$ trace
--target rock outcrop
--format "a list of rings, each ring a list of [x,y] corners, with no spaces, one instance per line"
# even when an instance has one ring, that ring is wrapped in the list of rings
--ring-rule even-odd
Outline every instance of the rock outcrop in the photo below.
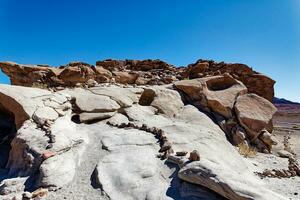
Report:
[[[106,60],[97,62],[96,67],[82,62],[71,63],[58,69],[44,66],[27,66],[10,63],[0,63],[2,70],[10,76],[13,84],[29,87],[0,85],[0,112],[6,116],[11,116],[16,127],[16,134],[10,134],[11,140],[6,140],[8,133],[1,134],[0,150],[4,141],[11,146],[3,152],[9,157],[0,173],[3,180],[0,184],[0,199],[31,198],[40,194],[46,199],[129,199],[206,199],[217,200],[221,199],[240,200],[248,199],[259,200],[271,199],[278,200],[287,199],[275,189],[268,186],[256,171],[252,161],[242,156],[234,145],[244,144],[265,152],[270,152],[275,142],[271,136],[272,126],[271,122],[275,109],[269,101],[253,92],[242,78],[236,78],[239,68],[235,68],[234,73],[222,71],[201,77],[204,72],[214,68],[215,63],[202,61],[187,68],[177,68],[159,60],[131,61]],[[258,74],[250,69],[243,67],[241,73]],[[294,161],[292,169],[298,169],[298,164]],[[180,80],[187,76],[191,80]]]
[[[249,92],[261,96],[272,102],[274,95],[274,87],[275,81],[266,76],[256,72],[246,65],[242,64],[229,64],[203,60],[199,60],[195,63],[189,65],[185,68],[178,68],[165,62],[158,60],[105,60],[103,61],[97,61],[95,66],[81,62],[75,62],[56,68],[43,65],[25,65],[9,62],[0,62],[0,67],[4,73],[9,76],[13,85],[27,86],[46,87],[72,86],[81,85],[94,86],[94,80],[98,83],[104,83],[115,82],[123,84],[152,85],[159,85],[172,83],[178,80],[200,78],[225,74],[228,73],[235,79],[239,80],[247,87]]]

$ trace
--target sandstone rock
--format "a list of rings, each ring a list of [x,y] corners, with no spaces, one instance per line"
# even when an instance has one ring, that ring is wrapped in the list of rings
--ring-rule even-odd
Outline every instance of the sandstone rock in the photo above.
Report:
[[[189,65],[187,69],[187,74],[190,79],[196,78],[200,78],[203,76],[199,75],[204,73],[202,72],[204,72],[208,69],[209,65],[209,63],[205,62],[201,62],[203,63],[197,63],[194,65]]]
[[[97,120],[101,120],[109,118],[116,114],[116,112],[105,112],[103,113],[81,113],[79,116],[80,123],[81,122],[86,123]]]
[[[247,140],[247,135],[245,131],[239,126],[238,125],[236,126],[232,129],[232,136],[233,144],[237,146],[242,143],[245,143],[246,138]]]
[[[88,91],[84,91],[83,89],[77,89],[73,91],[73,95],[75,96],[76,100],[75,102],[79,109],[84,112],[109,112],[114,111],[120,108],[119,104],[115,101],[111,99],[111,98],[107,96],[94,94]]]
[[[124,123],[128,124],[127,123],[129,122],[128,118],[124,115],[119,113],[116,113],[116,114],[107,120],[104,120],[105,123],[109,122],[111,124],[116,125]]]
[[[73,86],[74,85],[77,83],[83,83],[93,78],[95,73],[94,72],[89,64],[79,62],[75,62],[73,63],[69,63],[61,72],[58,77],[60,79],[67,85]]]
[[[290,152],[283,150],[281,150],[277,152],[278,155],[283,158],[288,158],[293,157],[293,153],[292,155]]]
[[[266,129],[270,132],[272,132],[273,128],[272,123],[272,118],[276,111],[276,109],[274,105],[265,99],[254,94],[247,94],[245,95],[239,96],[235,105],[235,109],[238,119],[240,123],[246,130],[251,140],[253,140],[258,137],[262,130]]]
[[[37,197],[41,198],[45,196],[46,194],[47,196],[48,190],[43,188],[40,188],[32,192],[32,198],[36,198]]]
[[[165,188],[168,187],[168,182],[162,181],[158,173],[161,162],[155,155],[158,150],[155,139],[151,134],[141,131],[133,129],[134,130],[128,130],[120,129],[118,130],[114,130],[107,135],[102,141],[102,143],[111,153],[101,159],[96,169],[97,173],[97,181],[105,193],[112,199],[165,199],[170,199],[165,196]],[[152,185],[155,181],[156,185]]]
[[[130,106],[134,103],[138,102],[138,96],[135,92],[138,90],[134,91],[134,89],[129,88],[111,87],[94,87],[89,90],[93,92],[92,93],[99,95],[107,96],[109,97],[115,101],[122,107],[128,107]]]
[[[241,199],[245,198],[254,199],[266,199],[270,198],[285,199],[277,194],[270,191],[254,174],[251,165],[247,160],[243,159],[231,144],[227,140],[224,133],[221,130],[218,125],[214,124],[206,115],[193,106],[189,105],[184,107],[173,120],[157,115],[148,106],[139,106],[135,105],[125,110],[129,118],[139,124],[145,124],[149,127],[156,127],[164,130],[165,134],[172,142],[172,147],[175,151],[179,149],[184,149],[189,152],[196,150],[201,153],[201,160],[196,162],[191,162],[196,165],[186,174],[198,178],[184,178],[182,174],[186,167],[183,167],[179,174],[180,178],[191,183],[198,184],[213,190],[229,199]],[[229,187],[228,192],[230,195],[224,194],[223,189],[223,182]],[[203,165],[204,173],[202,174],[196,173],[199,168],[198,165]],[[215,181],[215,177],[216,177],[223,177]],[[241,179],[241,175],[248,177]],[[199,181],[194,181],[195,179],[199,179]],[[230,170],[234,168],[236,170]]]
[[[245,199],[260,200],[269,199],[269,198],[281,200],[286,199],[279,195],[264,188],[258,181],[252,180],[251,182],[247,181],[243,181],[244,180],[249,180],[246,174],[243,175],[243,180],[239,177],[231,177],[231,182],[224,182],[227,178],[224,176],[233,176],[226,173],[218,173],[215,168],[212,167],[208,168],[204,166],[204,163],[198,162],[193,162],[188,164],[179,171],[179,177],[184,180],[191,183],[195,184],[204,185],[208,188],[216,192],[226,198],[236,200]]]
[[[189,73],[188,73],[191,68],[198,66],[210,64],[208,67],[202,67],[206,69],[203,73],[201,69],[203,76],[210,76],[228,73],[232,75],[236,79],[242,82],[247,88],[250,93],[254,93],[258,95],[263,97],[271,102],[274,96],[274,87],[275,81],[268,77],[255,71],[251,68],[246,65],[237,63],[231,64],[233,63],[228,63],[220,62],[220,63],[209,60],[201,60],[201,59],[192,64],[188,65],[188,68],[184,69],[183,76],[188,78]]]
[[[99,83],[108,83],[112,77],[112,73],[108,70],[107,70],[100,66],[96,66],[95,69],[96,76],[95,80]]]
[[[18,176],[27,176],[34,172],[41,162],[40,158],[42,154],[46,148],[48,144],[48,139],[41,130],[37,129],[37,126],[29,121],[26,121],[23,126],[19,129],[16,137],[12,140],[11,145],[11,150],[9,154],[9,159],[6,168],[9,170],[8,174]]]
[[[185,80],[177,82],[174,84],[177,89],[183,92],[194,105],[199,106],[203,108],[210,109],[215,112],[227,118],[232,118],[232,112],[236,98],[238,96],[247,92],[247,88],[240,82],[234,79],[229,75],[226,74],[222,76],[216,76],[204,78],[195,79],[191,80]]]
[[[18,86],[0,85],[0,101],[3,108],[4,109],[14,114],[16,126],[19,129],[28,118],[29,120],[37,108],[38,106],[42,106],[43,104],[42,99],[38,97],[50,95],[52,94],[48,91],[39,89],[29,88],[22,87]]]
[[[200,161],[200,155],[198,151],[196,150],[192,150],[194,151],[190,152],[189,160],[192,161]]]
[[[41,107],[37,109],[34,113],[32,117],[38,124],[42,125],[44,124],[46,120],[54,121],[55,120],[59,117],[58,113],[52,108],[48,107]]]
[[[174,117],[179,111],[183,107],[183,103],[181,100],[179,93],[173,90],[168,89],[161,87],[153,87],[149,88],[145,88],[145,89],[140,98],[139,103],[141,105],[148,106],[152,106],[156,108],[157,108],[160,113],[165,114],[170,117]]]
[[[190,65],[186,68],[181,67],[177,68],[162,61],[158,60],[111,60],[98,61],[96,63],[97,67],[81,62],[76,62],[57,68],[44,65],[25,65],[9,62],[1,62],[0,67],[4,73],[6,73],[10,78],[13,85],[34,86],[46,88],[65,86],[74,86],[78,83],[82,84],[91,79],[95,79],[98,83],[111,82],[116,79],[119,82],[124,84],[136,82],[138,84],[167,84],[179,79],[183,79],[188,77],[192,78],[219,75],[229,73],[236,79],[240,80],[248,88],[249,92],[257,94],[271,101],[274,96],[274,88],[275,81],[264,75],[257,73],[247,66],[242,64],[227,64],[223,62],[219,63],[211,61],[199,60],[195,63]],[[116,78],[112,78],[112,72],[115,72]]]
[[[26,178],[22,178],[18,177],[19,178],[14,178],[8,179],[1,181],[0,186],[0,195],[9,195],[7,194],[17,193],[22,191],[26,188],[25,187]]]
[[[120,72],[114,71],[113,74],[115,77],[116,82],[123,84],[134,84],[138,77],[138,74],[134,73],[126,72]]]

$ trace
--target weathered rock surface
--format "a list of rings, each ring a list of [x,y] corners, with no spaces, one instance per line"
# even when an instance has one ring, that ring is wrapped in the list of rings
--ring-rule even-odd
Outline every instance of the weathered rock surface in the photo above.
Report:
[[[271,103],[265,99],[254,94],[245,94],[247,95],[242,95],[238,97],[235,105],[235,109],[237,114],[237,116],[242,126],[247,130],[248,134],[250,134],[251,139],[255,139],[259,136],[256,134],[260,134],[263,129],[267,129],[270,133],[273,130],[272,121],[273,116],[276,112],[276,107]]]
[[[210,109],[214,112],[218,113],[226,118],[232,118],[232,113],[233,107],[236,99],[240,94],[244,94],[247,92],[247,88],[240,82],[231,77],[231,76],[227,74],[223,76],[216,76],[204,78],[195,79],[191,80],[186,80],[175,82],[175,87],[181,91],[189,97],[189,98],[195,105]]]
[[[200,78],[204,77],[208,75],[218,75],[228,73],[232,75],[236,79],[241,81],[248,89],[249,93],[254,93],[258,95],[263,97],[271,102],[274,95],[274,91],[273,86],[274,88],[275,81],[268,77],[255,71],[251,68],[246,65],[242,64],[229,64],[222,62],[218,63],[218,62],[203,60],[200,59],[193,64],[188,65],[187,70],[184,74],[184,77],[196,78]],[[197,72],[195,74],[195,69],[199,70]]]
[[[82,62],[75,62],[59,68],[25,66],[11,63],[0,63],[2,70],[8,74],[15,84],[45,88],[50,90],[15,86],[0,85],[0,112],[13,118],[16,126],[16,133],[8,136],[12,139],[5,140],[6,134],[1,135],[0,150],[4,141],[12,147],[4,149],[8,156],[5,169],[1,169],[0,197],[9,198],[34,195],[41,192],[45,199],[128,199],[207,199],[230,199],[237,200],[248,199],[259,200],[272,199],[277,200],[286,199],[278,191],[266,184],[255,172],[252,161],[242,156],[231,143],[251,145],[258,143],[270,150],[275,143],[270,133],[271,121],[274,111],[268,100],[248,92],[253,85],[246,85],[244,78],[249,77],[253,78],[257,73],[246,67],[225,70],[213,71],[215,63],[202,61],[187,68],[176,68],[158,60],[135,61],[131,60],[119,61],[108,60],[97,62],[96,67]],[[251,144],[252,137],[251,133],[255,134],[256,140]],[[194,80],[180,80],[187,76]],[[136,86],[137,82],[148,86]],[[20,79],[26,73],[31,74]]]
[[[150,88],[145,88],[144,91],[141,96],[139,102],[140,105],[146,106],[150,106],[150,105],[155,108],[162,114],[164,114],[170,117],[174,117],[183,107],[183,105],[184,105],[178,92],[173,90],[161,87],[154,87]]]

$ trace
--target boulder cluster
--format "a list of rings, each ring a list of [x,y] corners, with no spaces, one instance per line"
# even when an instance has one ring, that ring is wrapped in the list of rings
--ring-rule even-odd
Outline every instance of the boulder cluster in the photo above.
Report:
[[[272,145],[276,144],[270,133],[273,131],[272,118],[276,111],[276,109],[271,102],[274,96],[274,81],[268,77],[254,71],[248,66],[241,64],[234,64],[218,63],[213,61],[199,60],[195,63],[189,65],[185,68],[177,68],[162,61],[158,60],[106,60],[102,61],[97,61],[95,66],[81,62],[74,62],[57,68],[41,65],[34,66],[30,65],[24,65],[8,62],[4,62],[0,63],[0,69],[10,77],[12,84],[24,86],[61,89],[65,87],[93,87],[100,83],[114,83],[137,85],[161,85],[173,83],[176,90],[180,91],[186,99],[185,103],[190,103],[202,110],[209,112],[227,134],[228,139],[235,145],[243,143],[246,145],[254,145],[262,152],[271,152]],[[115,103],[111,102],[110,109],[104,108],[108,112],[98,114],[88,109],[84,112],[80,114],[80,120],[83,122],[111,117],[120,106]],[[140,102],[141,105],[150,105],[149,102],[155,107],[156,102],[152,98],[156,94],[153,89],[149,89],[144,92]],[[79,97],[77,101],[84,107],[88,107],[89,103],[85,102],[85,98]],[[98,97],[92,101],[112,101],[107,97]],[[107,105],[103,103],[102,107]],[[166,113],[170,115],[175,113]]]
[[[234,78],[229,74],[227,73],[223,75],[211,76],[203,78],[198,78],[190,80],[184,80],[175,82],[174,87],[182,93],[186,103],[192,104],[203,111],[209,113],[227,135],[228,140],[236,146],[240,145],[241,143],[247,146],[252,145],[256,146],[259,151],[267,153],[270,153],[272,149],[272,145],[277,145],[276,141],[273,139],[271,134],[273,130],[272,119],[276,111],[275,106],[267,100],[253,93],[249,93],[247,87],[241,82]]]
[[[0,67],[4,73],[9,76],[13,85],[45,87],[49,88],[78,86],[83,85],[91,87],[98,83],[115,83],[145,85],[157,85],[168,84],[178,80],[199,78],[203,78],[209,76],[214,76],[228,73],[234,78],[242,82],[247,87],[249,92],[261,96],[272,102],[274,95],[274,88],[275,81],[270,78],[255,71],[246,65],[242,64],[227,64],[223,62],[218,63],[210,60],[199,60],[195,63],[191,64],[186,67],[176,67],[160,60],[110,60],[97,61],[95,66],[82,62],[73,62],[64,66],[56,67],[51,67],[47,65],[26,65],[9,62],[0,62]]]

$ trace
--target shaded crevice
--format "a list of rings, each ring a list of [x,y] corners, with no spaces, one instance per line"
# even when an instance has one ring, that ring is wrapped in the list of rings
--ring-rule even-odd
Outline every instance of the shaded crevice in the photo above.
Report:
[[[1,103],[0,105],[0,170],[3,169],[3,171],[6,167],[8,161],[9,155],[9,153],[11,149],[11,143],[12,141],[16,135],[17,129],[15,123],[15,118],[14,114],[10,112],[6,109],[4,107]]]

